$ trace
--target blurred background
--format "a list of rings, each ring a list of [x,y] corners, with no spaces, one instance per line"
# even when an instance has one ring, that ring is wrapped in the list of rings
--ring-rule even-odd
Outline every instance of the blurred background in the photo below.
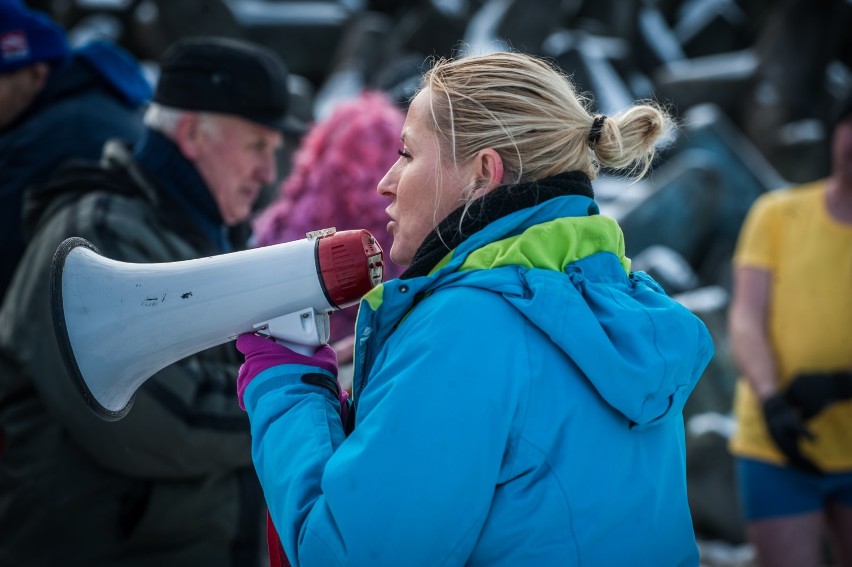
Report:
[[[178,38],[195,35],[220,35],[250,39],[278,51],[292,72],[290,88],[297,115],[308,123],[327,116],[338,102],[351,99],[366,88],[385,91],[404,108],[431,56],[452,56],[512,49],[552,58],[594,102],[599,113],[612,114],[643,98],[662,102],[679,120],[679,129],[662,145],[650,176],[633,184],[603,172],[594,185],[602,210],[620,221],[634,269],[650,272],[673,296],[704,319],[715,338],[717,354],[686,407],[689,498],[705,565],[750,565],[754,556],[745,539],[734,487],[732,463],[725,446],[733,425],[730,412],[735,375],[725,328],[731,281],[731,256],[742,220],[754,199],[763,192],[822,178],[828,174],[830,118],[838,101],[852,88],[852,0],[424,0],[420,1],[152,0],[31,0],[25,3],[50,14],[68,30],[73,44],[106,37],[122,45],[142,61],[152,81],[156,79],[158,58]],[[281,178],[289,172],[289,152],[281,154]],[[291,152],[299,140],[288,140]],[[271,193],[258,206],[269,204]]]

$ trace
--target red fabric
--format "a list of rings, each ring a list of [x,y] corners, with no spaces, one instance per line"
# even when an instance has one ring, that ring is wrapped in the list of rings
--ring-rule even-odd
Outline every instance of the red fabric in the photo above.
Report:
[[[292,567],[283,549],[279,536],[268,511],[267,512],[267,543],[270,567]],[[349,396],[346,390],[341,389],[339,395],[341,406],[341,418],[344,423],[348,415],[349,406],[348,402]]]
[[[270,562],[270,567],[290,567],[290,563],[285,554],[281,544],[280,539],[268,512],[267,513],[267,539],[268,551]]]

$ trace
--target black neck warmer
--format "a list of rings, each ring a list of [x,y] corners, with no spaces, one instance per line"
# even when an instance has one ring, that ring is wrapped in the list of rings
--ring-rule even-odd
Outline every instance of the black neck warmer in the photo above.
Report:
[[[427,275],[448,252],[456,248],[472,235],[494,221],[511,213],[534,206],[556,197],[568,195],[577,195],[594,198],[591,182],[586,173],[575,171],[556,175],[539,181],[500,186],[472,203],[466,212],[462,206],[451,213],[430,232],[416,252],[411,264],[399,278],[408,279]]]
[[[219,252],[230,252],[231,247],[227,237],[227,231],[216,201],[195,166],[183,155],[175,144],[161,133],[150,129],[145,129],[134,150],[139,165],[156,180],[159,187],[166,191],[169,195],[206,234],[210,242],[215,244]]]

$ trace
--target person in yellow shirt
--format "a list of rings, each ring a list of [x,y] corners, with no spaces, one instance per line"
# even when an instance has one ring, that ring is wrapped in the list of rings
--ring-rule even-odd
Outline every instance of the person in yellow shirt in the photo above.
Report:
[[[834,122],[831,140],[832,171],[828,178],[811,184],[767,193],[756,201],[744,222],[734,257],[734,287],[729,323],[734,359],[742,376],[738,383],[733,407],[738,426],[729,446],[736,459],[740,495],[747,526],[747,536],[756,549],[761,567],[815,567],[821,564],[824,538],[828,536],[837,565],[852,566],[852,98],[848,100]]]

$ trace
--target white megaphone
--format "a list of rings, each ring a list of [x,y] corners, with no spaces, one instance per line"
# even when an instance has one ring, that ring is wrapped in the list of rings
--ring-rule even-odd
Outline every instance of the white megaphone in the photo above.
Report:
[[[148,264],[125,263],[104,258],[85,238],[69,238],[58,247],[53,260],[50,284],[54,329],[65,364],[90,408],[103,419],[113,421],[124,417],[132,405],[136,390],[153,374],[172,363],[203,350],[232,340],[242,333],[253,331],[268,335],[307,355],[329,340],[329,312],[353,305],[382,279],[382,249],[368,230],[341,231],[329,229],[309,233],[306,239],[271,246],[186,261]]]

